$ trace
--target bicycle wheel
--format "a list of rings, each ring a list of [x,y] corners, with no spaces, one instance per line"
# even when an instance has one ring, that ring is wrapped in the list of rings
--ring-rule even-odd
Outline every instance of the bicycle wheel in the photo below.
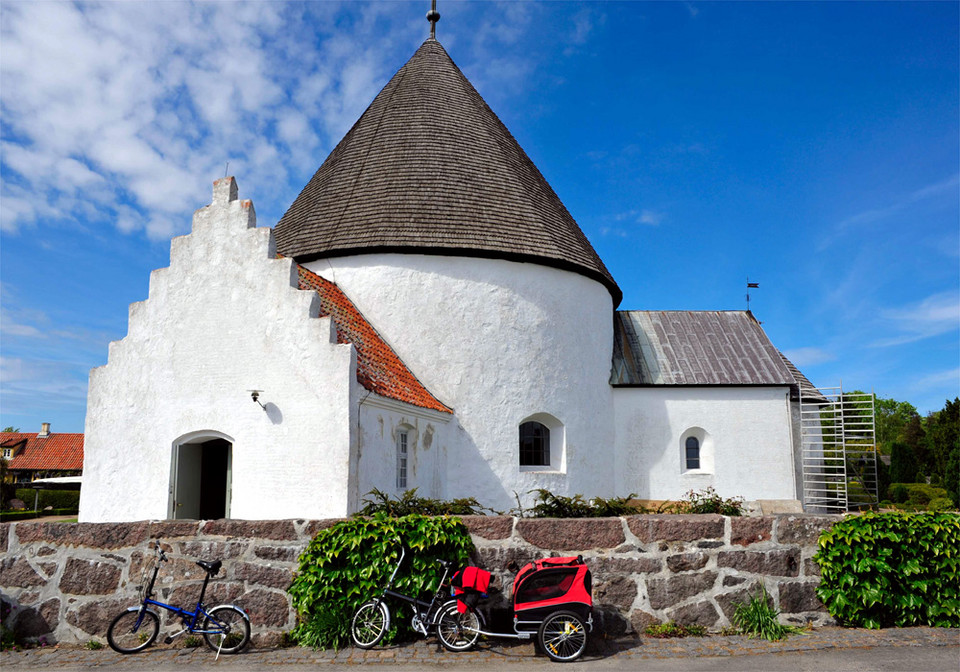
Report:
[[[450,600],[442,606],[437,617],[436,626],[437,634],[442,644],[446,649],[456,652],[469,650],[474,646],[479,637],[482,624],[477,612],[470,608],[464,613],[459,613],[456,600]]]
[[[542,623],[538,632],[538,641],[542,649],[552,660],[560,662],[569,662],[575,660],[581,656],[586,648],[587,642],[587,632],[584,624],[580,617],[571,611],[558,611],[550,614]]]
[[[107,638],[110,648],[122,654],[129,654],[138,652],[146,648],[156,640],[160,627],[158,615],[150,611],[144,610],[141,617],[141,608],[132,608],[116,616],[109,626],[107,632]]]
[[[202,627],[204,640],[211,649],[219,653],[228,654],[238,653],[246,647],[250,640],[250,623],[245,613],[238,607],[231,605],[223,605],[213,608],[205,619]]]
[[[362,604],[357,610],[352,620],[350,632],[351,639],[356,646],[363,649],[371,648],[381,641],[390,627],[390,614],[386,603],[382,601],[371,600]]]

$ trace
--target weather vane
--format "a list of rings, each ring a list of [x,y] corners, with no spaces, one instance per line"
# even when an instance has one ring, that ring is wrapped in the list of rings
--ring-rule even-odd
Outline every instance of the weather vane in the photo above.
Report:
[[[749,290],[753,288],[759,288],[759,283],[757,282],[751,283],[747,277],[747,291],[746,295],[747,309],[748,313],[750,310],[750,295]]]
[[[440,15],[436,8],[436,0],[432,0],[432,6],[431,10],[427,13],[426,18],[430,22],[431,26],[430,33],[430,38],[435,40],[435,36],[436,24],[440,19]]]

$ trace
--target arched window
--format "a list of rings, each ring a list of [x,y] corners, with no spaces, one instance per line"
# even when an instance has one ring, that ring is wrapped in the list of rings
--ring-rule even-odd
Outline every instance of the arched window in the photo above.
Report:
[[[550,430],[543,424],[533,421],[521,423],[519,430],[519,466],[550,466]]]
[[[409,435],[408,431],[399,431],[396,436],[396,486],[398,490],[405,490],[407,487],[408,453]]]
[[[694,436],[689,436],[685,442],[685,462],[687,470],[700,470],[700,442],[698,438]]]

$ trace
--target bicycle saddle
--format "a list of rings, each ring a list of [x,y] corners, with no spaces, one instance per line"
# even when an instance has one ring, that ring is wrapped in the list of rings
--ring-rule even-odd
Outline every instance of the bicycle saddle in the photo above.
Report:
[[[210,561],[200,560],[195,563],[200,566],[212,576],[215,576],[220,570],[222,566],[222,560]]]

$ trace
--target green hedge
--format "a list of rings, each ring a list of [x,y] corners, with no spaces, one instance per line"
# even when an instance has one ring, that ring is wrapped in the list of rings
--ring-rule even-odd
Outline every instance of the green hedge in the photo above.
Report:
[[[29,488],[17,488],[15,497],[21,500],[29,507],[33,507],[37,491],[39,495],[38,509],[42,510],[49,506],[55,509],[69,509],[78,510],[80,494],[78,490],[36,490]]]
[[[821,568],[821,582],[816,592],[833,617],[842,625],[871,628],[925,625],[960,628],[960,513],[925,513],[911,514],[899,513],[870,513],[846,518],[821,534],[818,551],[814,558]]]
[[[0,522],[14,522],[22,520],[29,520],[41,518],[44,516],[55,516],[78,515],[78,508],[64,508],[60,509],[33,511],[6,511],[0,512]]]
[[[473,547],[469,531],[458,518],[412,515],[396,518],[379,515],[372,518],[356,518],[344,521],[319,532],[300,556],[298,570],[289,589],[298,617],[298,624],[291,634],[299,644],[316,648],[340,648],[348,643],[350,618],[360,604],[377,596],[393,569],[400,554],[400,541],[410,549],[397,576],[394,589],[408,595],[425,596],[428,601],[437,589],[442,572],[436,561],[444,558],[461,566],[466,564]],[[393,623],[387,642],[411,632],[409,608],[403,607],[394,612]]]

